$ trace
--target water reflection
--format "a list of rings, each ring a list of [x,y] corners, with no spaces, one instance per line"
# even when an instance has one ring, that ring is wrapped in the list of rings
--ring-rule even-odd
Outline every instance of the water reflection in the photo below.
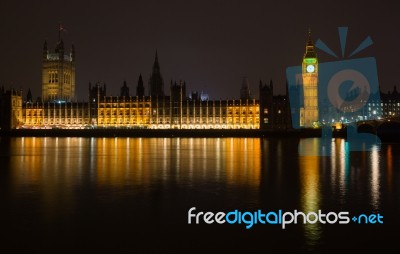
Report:
[[[330,159],[331,163],[330,162],[331,181],[332,191],[342,205],[345,203],[347,195],[348,190],[349,174],[349,146],[347,142],[343,139],[332,139],[332,147]]]
[[[379,211],[380,205],[380,170],[379,166],[380,162],[379,153],[377,149],[374,149],[371,153],[370,161],[371,169],[370,179],[369,181],[371,185],[371,204],[374,209],[374,211]]]
[[[350,153],[348,143],[343,139],[332,139],[331,148],[331,153],[327,156],[304,156],[300,155],[298,164],[300,172],[301,195],[300,197],[301,209],[306,212],[313,211],[317,211],[326,205],[330,209],[325,212],[343,210],[347,207],[352,207],[356,212],[360,212],[359,207],[365,207],[365,203],[369,205],[369,212],[379,212],[382,208],[381,198],[382,194],[382,173],[383,167],[381,159],[381,152],[377,149],[372,149],[372,151],[354,152]],[[312,249],[321,237],[322,231],[320,224],[304,224],[305,236],[308,246]],[[299,151],[302,154],[320,154],[321,140],[317,138],[301,139],[299,145]],[[392,146],[388,145],[386,152],[387,170],[388,181],[391,180],[393,167]],[[328,185],[325,179],[329,179],[330,185]],[[326,199],[323,205],[322,198]],[[389,189],[392,187],[388,184]],[[325,189],[323,194],[322,188]]]
[[[305,151],[314,151],[321,147],[321,140],[317,139],[201,138],[26,138],[1,139],[0,155],[5,165],[1,172],[13,207],[20,213],[27,211],[14,204],[27,202],[25,207],[36,205],[40,219],[50,222],[60,218],[74,218],[76,211],[92,211],[92,205],[103,211],[103,215],[82,215],[81,221],[91,220],[95,222],[110,218],[130,221],[132,212],[139,217],[137,225],[146,219],[149,224],[154,217],[158,224],[151,224],[151,230],[158,230],[165,217],[172,216],[179,210],[178,218],[169,218],[172,223],[185,221],[183,213],[187,207],[200,204],[213,210],[226,210],[233,208],[277,210],[297,210],[306,212],[351,210],[357,212],[381,211],[386,204],[386,211],[398,211],[399,173],[400,165],[398,145],[383,145],[383,149],[369,152],[350,152],[345,139],[331,139],[331,153],[327,156],[299,156],[297,144]],[[300,233],[292,238],[305,238],[308,249],[314,249],[326,236],[327,225],[306,224],[294,227]],[[277,228],[258,225],[253,229],[266,231]],[[27,224],[31,220],[29,216],[25,216]],[[19,217],[12,223],[18,224]],[[115,212],[109,211],[112,206]]]
[[[391,192],[393,188],[392,184],[393,170],[393,157],[392,144],[388,145],[386,153],[387,169],[387,180],[388,188]]]
[[[300,195],[301,208],[300,210],[305,213],[312,212],[317,212],[321,207],[320,200],[321,202],[320,177],[320,156],[299,156],[300,184],[301,182],[301,197]],[[304,224],[305,236],[307,244],[311,249],[318,242],[321,236],[321,231],[320,224],[316,223],[314,224],[308,223]],[[314,138],[312,139],[304,139],[300,141],[301,149],[311,151],[320,147],[320,139]]]
[[[15,138],[11,143],[13,178],[15,186],[32,185],[52,185],[62,187],[72,186],[84,178],[100,186],[105,185],[115,186],[136,185],[147,185],[155,181],[170,181],[172,176],[180,184],[192,184],[197,181],[223,181],[222,184],[244,185],[258,186],[260,174],[260,140],[251,138],[236,139],[232,138],[203,139],[193,138],[155,138],[151,139],[141,138]]]

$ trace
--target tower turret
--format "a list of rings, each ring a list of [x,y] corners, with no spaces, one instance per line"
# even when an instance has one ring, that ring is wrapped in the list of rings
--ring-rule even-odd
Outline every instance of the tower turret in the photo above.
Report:
[[[240,91],[240,99],[242,100],[251,99],[249,84],[248,78],[247,77],[243,77],[243,79]]]
[[[136,90],[136,96],[141,97],[145,96],[144,95],[144,91],[145,89],[143,83],[142,75],[140,74],[138,81],[138,84]]]
[[[43,102],[52,101],[57,101],[61,102],[66,101],[72,101],[75,97],[75,49],[73,45],[71,47],[71,51],[67,54],[64,48],[64,43],[61,37],[61,33],[64,29],[60,26],[59,33],[59,37],[55,47],[54,52],[49,52],[47,42],[45,40],[43,47],[42,70],[42,98]]]
[[[154,64],[153,65],[152,73],[149,80],[149,92],[150,96],[155,97],[159,97],[164,96],[164,82],[160,71],[160,67],[158,59],[158,52],[156,51]]]
[[[128,88],[127,83],[125,80],[123,83],[123,86],[121,87],[120,94],[121,97],[129,98],[130,94],[129,93],[129,86]]]

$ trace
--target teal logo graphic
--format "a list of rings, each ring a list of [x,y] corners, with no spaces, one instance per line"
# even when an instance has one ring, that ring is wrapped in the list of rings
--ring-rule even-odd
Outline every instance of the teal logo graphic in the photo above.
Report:
[[[330,154],[330,146],[333,128],[338,125],[347,127],[347,140],[350,151],[368,151],[380,148],[381,141],[378,136],[368,133],[359,133],[357,130],[357,122],[380,119],[381,115],[381,104],[376,61],[374,57],[352,58],[358,53],[373,44],[372,40],[369,36],[354,50],[346,58],[346,43],[348,27],[339,27],[339,38],[341,49],[341,60],[321,39],[317,40],[315,47],[335,58],[335,61],[329,62],[319,63],[318,68],[318,123],[320,128],[322,128],[322,139],[318,151],[312,151],[304,149],[299,146],[299,151],[300,155],[307,155],[324,156]],[[297,129],[302,128],[300,125],[301,110],[304,106],[303,78],[301,66],[293,66],[286,69],[286,75],[288,82],[289,99],[290,101],[293,127]]]

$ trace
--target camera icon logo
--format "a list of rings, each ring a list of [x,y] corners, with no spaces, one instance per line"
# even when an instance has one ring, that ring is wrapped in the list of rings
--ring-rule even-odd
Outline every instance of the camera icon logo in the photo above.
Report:
[[[359,133],[357,130],[357,122],[369,120],[380,119],[381,115],[381,103],[376,61],[374,57],[363,57],[365,58],[344,59],[328,62],[318,64],[316,76],[318,81],[315,91],[310,91],[308,81],[307,71],[301,66],[288,67],[286,70],[286,76],[288,83],[289,98],[291,110],[293,128],[297,129],[304,128],[302,119],[307,116],[307,104],[309,104],[310,93],[316,93],[318,104],[318,118],[312,126],[322,128],[322,138],[320,147],[315,151],[309,149],[304,149],[299,145],[299,151],[301,155],[317,155],[322,156],[329,155],[331,150],[330,146],[333,128],[337,126],[347,125],[347,140],[350,151],[367,151],[379,149],[381,143],[379,137],[371,133]],[[339,27],[339,34],[342,51],[342,58],[344,56],[347,33],[347,27]],[[350,57],[361,51],[372,44],[371,38],[367,37],[350,55]],[[334,52],[324,43],[319,39],[315,46],[326,53],[338,58]],[[303,62],[308,61],[306,52]]]
[[[333,105],[339,110],[343,108],[348,108],[352,107],[353,111],[357,111],[361,109],[365,106],[370,94],[370,86],[367,78],[360,72],[356,70],[350,69],[340,71],[333,75],[331,79],[329,80],[327,88],[328,90],[327,94],[329,99],[329,102]],[[339,93],[340,85],[348,80],[352,80],[354,83],[350,89],[353,90],[357,89],[363,92],[359,92],[357,96],[349,101],[343,100]]]

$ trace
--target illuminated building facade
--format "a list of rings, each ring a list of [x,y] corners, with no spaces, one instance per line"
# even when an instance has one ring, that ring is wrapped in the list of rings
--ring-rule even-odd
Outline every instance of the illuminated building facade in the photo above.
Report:
[[[186,97],[186,83],[181,81],[179,83],[170,81],[170,96],[164,95],[163,82],[158,61],[158,57],[156,52],[155,62],[153,66],[153,72],[150,78],[150,95],[144,95],[143,79],[140,74],[136,90],[136,96],[131,96],[126,81],[121,88],[119,96],[107,96],[105,83],[89,84],[89,102],[71,102],[59,100],[46,101],[33,103],[31,99],[22,102],[22,96],[20,96],[21,106],[21,113],[17,124],[13,128],[39,128],[43,129],[50,128],[71,129],[94,128],[134,128],[157,129],[260,129],[259,121],[260,109],[258,100],[247,98],[235,100],[211,100],[198,96]],[[154,96],[151,95],[154,91]]]
[[[309,36],[308,41],[306,45],[306,51],[303,58],[302,67],[302,79],[304,100],[304,104],[300,111],[300,126],[308,128],[316,127],[319,119],[318,102],[318,61],[317,56],[315,51],[315,47],[311,37],[311,32],[309,32]]]
[[[249,100],[217,100],[219,101],[189,99],[183,94],[184,84],[174,83],[171,87],[171,96],[166,96],[154,99],[150,96],[131,96],[127,97],[111,96],[105,96],[105,84],[98,84],[91,86],[90,101],[83,103],[68,102],[64,103],[55,102],[31,103],[24,102],[19,120],[20,125],[14,128],[60,128],[71,129],[90,128],[137,128],[162,129],[259,129],[259,104],[255,99]]]
[[[56,45],[54,52],[49,52],[47,42],[44,42],[42,64],[42,100],[45,102],[57,101],[68,102],[73,100],[75,96],[75,49],[73,44],[69,54],[64,50],[64,43],[61,37],[62,28],[60,26],[59,39]]]
[[[393,91],[389,91],[388,93],[380,93],[381,99],[382,116],[385,118],[396,117],[398,118],[400,115],[400,94],[397,90],[397,86],[394,86]],[[374,108],[370,105],[368,105],[369,109],[371,109],[373,115],[373,112]]]
[[[55,102],[45,102],[41,103],[37,102],[38,103],[24,103],[23,106],[21,122],[24,124],[20,127],[31,128],[47,128],[64,129],[79,128],[88,125],[90,121],[90,117],[88,107],[88,103],[74,102],[67,102],[63,103]]]
[[[119,96],[108,96],[106,92],[106,85],[102,83],[89,84],[89,100],[85,102],[75,102],[75,50],[73,45],[69,54],[65,54],[63,41],[60,34],[54,53],[49,53],[46,41],[43,48],[42,91],[42,99],[33,102],[32,95],[29,90],[24,100],[21,92],[11,92],[8,97],[2,96],[3,109],[8,108],[12,111],[2,110],[2,119],[9,119],[7,123],[2,123],[2,128],[9,129],[23,128],[30,129],[72,129],[95,128],[124,128],[165,129],[285,129],[291,128],[289,101],[287,96],[274,96],[272,82],[269,87],[260,85],[260,100],[251,97],[249,81],[245,77],[240,87],[240,99],[218,100],[210,100],[207,94],[195,92],[187,95],[185,82],[171,82],[169,88],[169,95],[165,95],[163,78],[161,74],[157,51],[146,91],[142,75],[139,76],[135,95],[131,95],[128,84],[124,82],[121,88]]]

